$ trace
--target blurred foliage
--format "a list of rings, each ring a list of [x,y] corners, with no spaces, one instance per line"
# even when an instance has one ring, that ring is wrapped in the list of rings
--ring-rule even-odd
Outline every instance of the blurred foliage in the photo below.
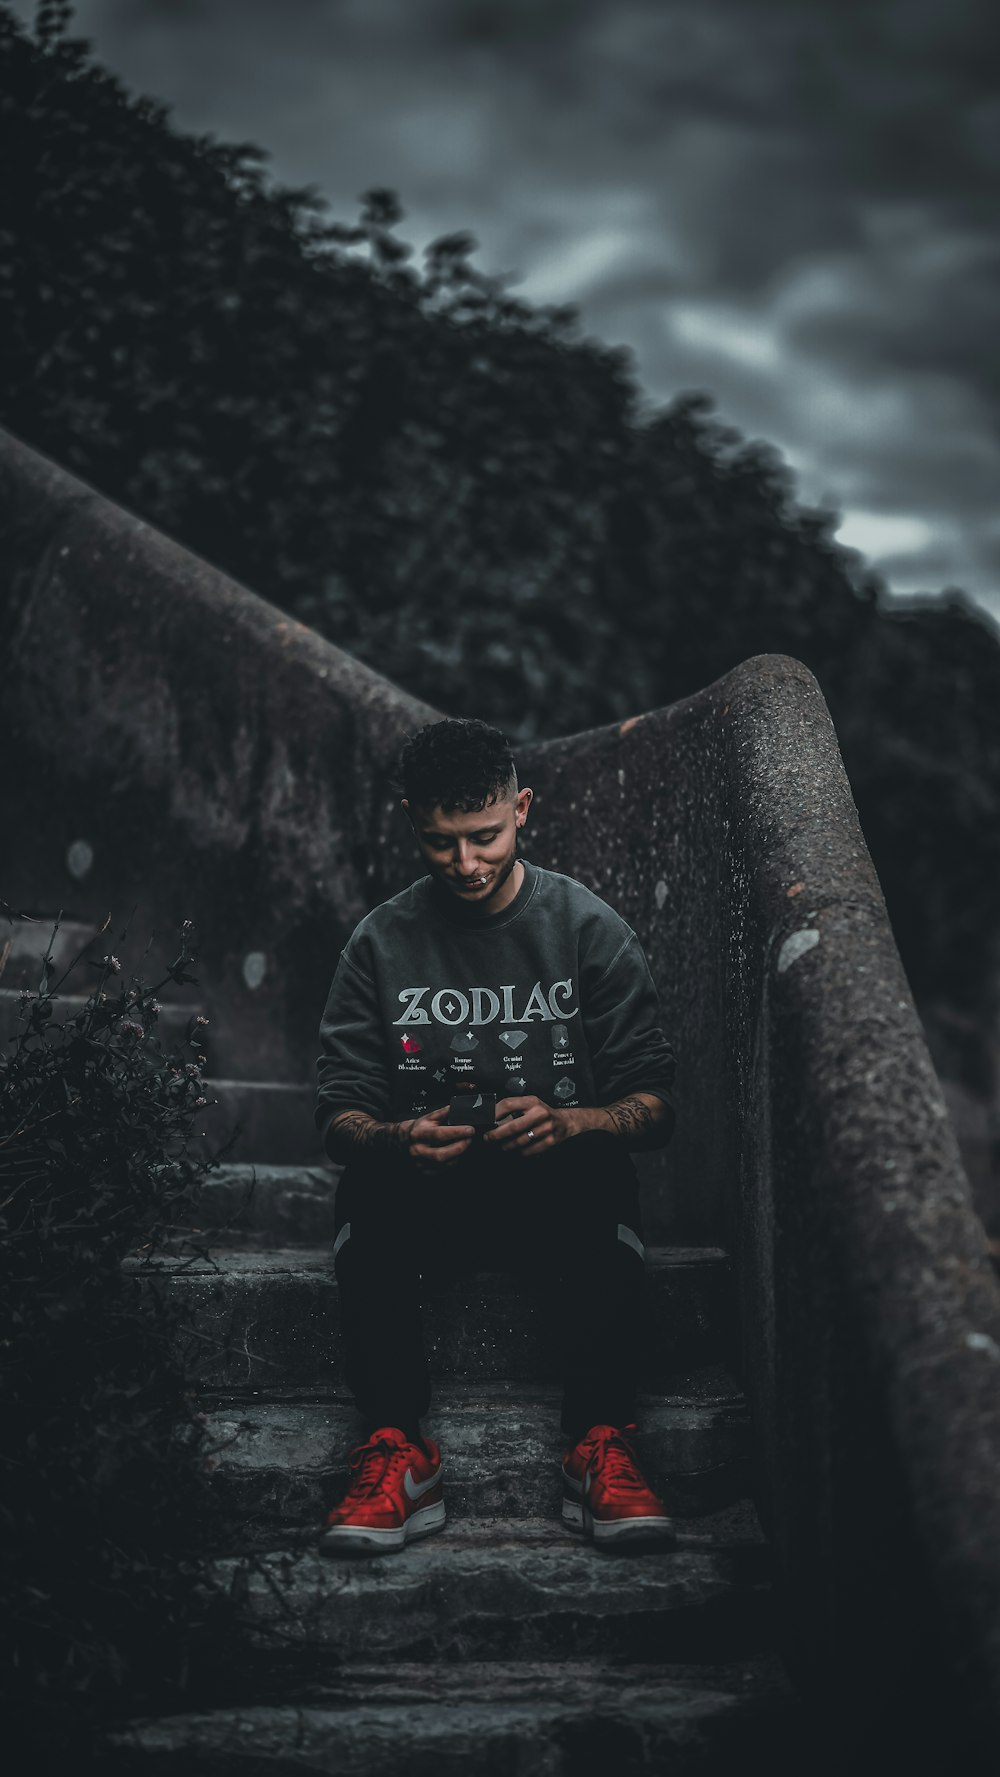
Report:
[[[155,1036],[161,990],[192,981],[190,932],[157,984],[124,977],[118,956],[86,957],[111,920],[63,970],[54,960],[58,921],[39,960],[35,986],[19,992],[19,1030],[0,1055],[0,1390],[4,1431],[0,1471],[0,1652],[7,1752],[18,1742],[35,1756],[24,1768],[54,1768],[48,1757],[82,1770],[85,1751],[118,1708],[176,1702],[187,1693],[192,1646],[219,1618],[220,1602],[206,1588],[194,1545],[211,1509],[203,1423],[186,1391],[176,1353],[185,1322],[181,1309],[122,1269],[126,1256],[139,1250],[151,1261],[167,1227],[191,1208],[209,1165],[191,1147],[191,1126],[205,1100],[202,1018],[189,1019],[186,1050],[166,1051]],[[60,1018],[60,992],[75,969],[87,972],[83,1005]],[[0,926],[0,985],[10,950]]]
[[[277,186],[260,149],[179,132],[165,107],[130,95],[68,31],[70,7],[49,1],[30,36],[0,8],[0,121],[7,162],[24,170],[0,197],[0,333],[5,349],[0,414],[8,428],[436,707],[497,722],[515,743],[603,724],[691,693],[749,655],[776,649],[807,662],[826,693],[909,976],[919,1000],[959,1003],[984,1032],[994,1013],[1000,958],[1000,647],[995,629],[959,593],[907,609],[889,608],[879,581],[833,539],[835,515],[801,507],[777,453],[722,426],[704,395],[684,395],[656,412],[640,400],[627,355],[582,337],[573,308],[530,307],[473,265],[473,238],[454,234],[431,245],[417,270],[392,192],[369,191],[356,225],[333,223],[314,189]]]

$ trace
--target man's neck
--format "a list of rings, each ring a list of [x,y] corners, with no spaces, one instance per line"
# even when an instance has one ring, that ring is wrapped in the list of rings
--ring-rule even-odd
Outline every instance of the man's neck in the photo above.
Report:
[[[500,905],[491,905],[488,912],[492,915],[505,910],[516,897],[524,880],[524,870],[521,860],[517,859],[509,877],[503,887],[503,891],[506,897]]]
[[[456,920],[465,922],[472,926],[477,924],[485,925],[498,918],[510,908],[520,892],[525,880],[525,870],[522,862],[518,857],[501,890],[503,898],[499,903],[465,904],[440,881],[435,884],[435,888],[443,903]]]

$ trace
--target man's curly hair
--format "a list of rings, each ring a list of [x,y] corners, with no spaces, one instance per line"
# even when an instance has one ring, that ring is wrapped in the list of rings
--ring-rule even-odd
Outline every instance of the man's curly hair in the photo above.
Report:
[[[427,809],[439,807],[445,812],[478,810],[491,801],[514,800],[517,794],[517,770],[506,738],[501,731],[480,720],[446,718],[426,725],[405,740],[399,755],[394,789],[406,797],[411,805]]]

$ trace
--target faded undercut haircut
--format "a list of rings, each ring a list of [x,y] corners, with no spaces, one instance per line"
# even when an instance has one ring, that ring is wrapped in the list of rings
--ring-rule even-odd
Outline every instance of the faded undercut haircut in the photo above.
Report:
[[[515,763],[507,739],[501,731],[480,720],[446,718],[426,725],[405,740],[398,758],[396,779],[391,786],[414,806],[426,809],[440,807],[446,814],[460,808],[465,812],[477,811],[492,801],[515,801],[518,787]]]

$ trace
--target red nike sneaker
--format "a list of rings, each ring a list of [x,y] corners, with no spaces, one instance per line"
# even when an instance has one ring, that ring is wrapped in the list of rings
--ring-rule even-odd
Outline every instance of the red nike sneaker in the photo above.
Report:
[[[647,1543],[659,1546],[674,1546],[677,1535],[660,1499],[652,1492],[638,1466],[635,1452],[627,1433],[635,1431],[634,1424],[619,1428],[605,1424],[593,1425],[582,1440],[564,1456],[562,1467],[564,1487],[562,1514],[564,1524],[591,1537],[597,1545]]]
[[[349,1465],[354,1477],[344,1498],[328,1515],[319,1545],[322,1552],[381,1552],[401,1548],[406,1541],[440,1529],[445,1523],[440,1450],[433,1440],[425,1439],[429,1455],[408,1440],[400,1429],[392,1426],[375,1429],[368,1441],[350,1452]]]

